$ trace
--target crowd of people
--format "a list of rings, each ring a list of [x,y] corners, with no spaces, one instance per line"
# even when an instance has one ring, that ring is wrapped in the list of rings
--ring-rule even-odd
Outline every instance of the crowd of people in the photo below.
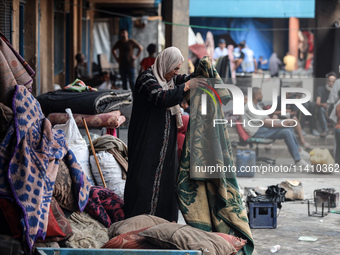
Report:
[[[227,47],[226,40],[222,38],[218,40],[218,46],[211,51],[212,61],[219,73],[232,78],[232,82],[240,87],[249,87],[249,81],[252,74],[258,72],[262,72],[263,66],[268,64],[269,73],[271,77],[278,77],[280,72],[284,70],[284,76],[292,77],[297,64],[296,58],[288,52],[281,61],[274,51],[268,60],[261,56],[256,60],[254,52],[244,40],[235,47],[230,43]],[[294,129],[298,138],[297,143],[303,148],[307,150],[312,149],[309,143],[305,141],[305,132],[304,127],[307,121],[310,132],[312,135],[324,138],[329,134],[329,128],[333,126],[338,122],[336,108],[339,105],[338,100],[338,92],[340,89],[340,83],[335,72],[331,72],[326,75],[326,81],[324,86],[318,86],[315,91],[314,101],[303,104],[305,108],[312,113],[312,116],[306,116],[296,107],[292,106],[288,111],[289,117],[298,123]],[[127,30],[123,28],[120,32],[120,40],[117,41],[112,48],[112,54],[119,65],[119,72],[123,85],[122,89],[128,89],[127,83],[134,92],[135,82],[135,73],[140,74],[148,70],[152,70],[152,66],[155,62],[157,50],[155,44],[149,44],[147,47],[148,56],[143,59],[139,64],[139,69],[135,68],[135,61],[141,54],[143,47],[135,40],[130,38]],[[77,64],[75,68],[75,73],[76,77],[85,81],[90,81],[92,86],[101,89],[106,89],[115,88],[112,76],[109,72],[105,71],[92,78],[88,75],[83,53],[76,54]],[[189,115],[190,108],[186,100],[179,101],[181,111],[183,115]],[[278,106],[271,118],[283,118],[280,114],[280,95],[278,98]],[[298,98],[303,95],[299,94],[289,93],[286,98]],[[299,158],[295,152],[294,160],[297,162]],[[340,129],[336,128],[338,135],[340,138]],[[224,73],[224,69],[226,65],[228,70]],[[294,150],[290,149],[292,156]]]

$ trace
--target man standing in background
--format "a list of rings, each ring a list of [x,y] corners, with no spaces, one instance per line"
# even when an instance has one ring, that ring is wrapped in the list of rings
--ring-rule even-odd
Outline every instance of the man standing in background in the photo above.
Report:
[[[121,39],[115,43],[112,49],[112,53],[114,57],[119,64],[119,70],[123,84],[123,89],[126,90],[128,89],[127,84],[127,79],[129,80],[130,88],[132,92],[134,91],[135,71],[134,60],[139,57],[143,49],[143,47],[133,39],[128,39],[128,32],[126,29],[122,29],[120,32]],[[137,55],[134,55],[134,48],[138,49]],[[119,57],[117,54],[117,48],[119,52]]]

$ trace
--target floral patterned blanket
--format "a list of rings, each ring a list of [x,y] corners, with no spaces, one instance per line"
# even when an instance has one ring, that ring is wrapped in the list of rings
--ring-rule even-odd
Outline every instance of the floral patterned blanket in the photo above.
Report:
[[[236,254],[253,254],[254,247],[246,210],[239,189],[235,173],[230,172],[221,178],[208,178],[204,175],[194,178],[190,174],[190,170],[198,164],[206,165],[210,162],[225,166],[233,166],[233,159],[231,146],[226,125],[219,125],[212,127],[213,119],[224,119],[224,116],[221,104],[215,104],[211,99],[207,109],[207,114],[203,116],[197,112],[201,107],[201,91],[199,89],[190,99],[190,118],[181,156],[179,173],[177,183],[177,192],[179,200],[179,207],[187,224],[203,230],[225,233],[231,235],[247,240],[247,244]],[[216,70],[211,64],[208,58],[204,57],[200,62],[194,73],[194,77],[199,78],[209,78],[215,83],[222,83],[219,75]],[[226,103],[230,97],[227,89],[216,89],[222,102]]]
[[[53,131],[50,121],[44,117],[38,102],[24,86],[15,85],[15,90],[12,102],[12,107],[14,119],[5,137],[0,144],[0,197],[9,199],[17,204],[21,211],[21,225],[28,248],[31,250],[38,237],[45,239],[48,221],[48,215],[55,181],[58,169],[59,160],[64,159],[69,168],[73,181],[75,193],[78,194],[77,200],[80,212],[85,208],[89,196],[90,184],[88,180],[85,176],[73,153],[68,149],[63,131]]]

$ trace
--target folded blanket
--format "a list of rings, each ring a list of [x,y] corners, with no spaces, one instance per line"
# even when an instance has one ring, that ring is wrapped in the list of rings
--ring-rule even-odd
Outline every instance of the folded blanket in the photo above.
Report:
[[[126,119],[125,116],[121,115],[121,112],[118,110],[114,111],[112,111],[107,113],[95,114],[73,114],[73,117],[78,127],[84,127],[84,123],[82,119],[84,117],[89,128],[99,128],[103,127],[110,128],[117,128],[122,124],[124,123]],[[47,118],[51,121],[52,125],[63,124],[64,124],[68,121],[69,117],[67,113],[52,113],[47,116]]]
[[[37,99],[41,105],[43,111],[46,116],[51,113],[56,112],[60,112],[64,113],[66,108],[70,108],[73,113],[82,114],[94,114],[105,113],[121,109],[123,107],[132,103],[131,94],[133,94],[129,91],[123,90],[106,90],[94,91],[74,92],[61,90],[57,90],[59,91],[49,92],[41,95],[37,97]]]
[[[25,240],[28,248],[31,250],[38,237],[44,239],[46,234],[48,219],[48,215],[58,168],[59,160],[64,159],[70,170],[74,185],[73,187],[77,195],[77,202],[79,210],[83,210],[88,200],[90,185],[74,155],[68,148],[66,143],[65,134],[61,131],[57,131],[53,130],[50,121],[43,116],[39,103],[28,91],[25,87],[16,85],[12,102],[12,106],[14,120],[9,128],[5,137],[0,144],[0,197],[9,199],[15,202],[20,209],[21,221]]]
[[[124,206],[123,200],[116,194],[112,191],[103,187],[97,186],[92,186],[90,191],[90,195],[89,200],[86,206],[85,211],[101,223],[108,228],[113,223],[124,219],[123,204]]]

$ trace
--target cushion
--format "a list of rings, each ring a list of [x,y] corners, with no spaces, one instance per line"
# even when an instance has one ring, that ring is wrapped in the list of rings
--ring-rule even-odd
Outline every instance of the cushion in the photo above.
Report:
[[[166,249],[198,250],[202,250],[204,254],[206,253],[210,255],[218,255],[222,254],[225,255],[233,254],[237,252],[235,248],[228,242],[223,238],[219,236],[214,233],[208,232],[192,227],[188,225],[182,225],[175,223],[163,223],[150,228],[138,234],[141,236],[146,237],[149,241]]]
[[[51,207],[53,214],[58,224],[62,231],[65,235],[65,239],[69,238],[73,233],[71,226],[63,211],[54,198],[52,198]]]
[[[247,242],[248,241],[234,236],[233,235],[229,235],[224,233],[215,233],[223,238],[233,246],[236,250],[236,251],[240,251]]]
[[[48,219],[48,224],[47,228],[46,237],[56,237],[54,236],[64,237],[66,236],[62,231],[58,224],[58,223],[55,218],[51,206],[50,209]]]
[[[63,211],[60,207],[57,202],[53,197],[51,203],[50,208],[49,221],[48,223],[46,236],[45,240],[39,239],[37,239],[37,242],[45,242],[43,243],[52,242],[58,242],[69,238],[73,233],[71,226],[65,215]],[[52,214],[55,221],[55,222],[50,221],[50,217]]]
[[[130,249],[156,249],[160,248],[160,247],[151,243],[144,237],[137,235],[141,232],[149,228],[144,228],[139,230],[133,231],[116,236],[109,240],[102,248],[108,248],[115,249],[113,248]]]
[[[239,136],[243,141],[247,141],[250,137],[246,132],[242,125],[240,124],[236,124],[236,126],[237,132]]]
[[[73,193],[72,186],[72,181],[70,173],[68,168],[62,159],[59,162],[59,166],[54,188],[53,196],[61,207],[70,211],[74,212],[78,210],[77,200],[76,199]]]
[[[156,216],[150,215],[137,215],[139,216],[132,217],[112,224],[109,229],[108,232],[110,238],[126,233],[133,231],[139,230],[143,228],[146,228],[158,225],[159,224],[165,223],[169,223],[170,222],[166,220]]]

